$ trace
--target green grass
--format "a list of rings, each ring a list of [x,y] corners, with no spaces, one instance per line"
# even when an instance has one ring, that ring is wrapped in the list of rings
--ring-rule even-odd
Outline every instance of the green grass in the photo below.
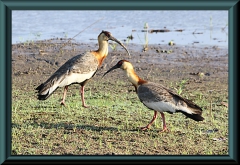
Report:
[[[160,114],[150,130],[144,131],[138,130],[139,127],[146,126],[153,116],[153,111],[148,109],[139,101],[135,92],[128,92],[129,86],[129,82],[125,82],[118,79],[114,85],[110,80],[106,80],[100,83],[94,80],[89,82],[86,86],[85,95],[86,103],[92,107],[86,109],[81,106],[81,99],[79,93],[79,85],[73,85],[69,87],[66,100],[67,107],[62,107],[59,103],[62,96],[63,89],[58,89],[48,100],[42,101],[38,101],[33,90],[35,84],[27,84],[20,89],[14,82],[12,89],[12,155],[53,155],[72,154],[76,155],[115,154],[127,154],[132,155],[136,154],[159,155],[194,155],[198,154],[209,155],[228,155],[228,108],[216,104],[223,100],[225,96],[218,96],[217,93],[210,95],[200,91],[196,91],[192,93],[192,98],[199,106],[203,107],[203,115],[205,119],[203,122],[196,122],[190,119],[186,119],[180,112],[172,115],[165,113],[167,125],[170,130],[168,133],[158,133],[162,128],[162,122]],[[212,102],[212,115],[210,115],[210,104],[209,99],[211,98]],[[217,132],[207,133],[210,131],[218,128]],[[184,89],[181,94],[188,96]],[[182,81],[181,88],[185,83]],[[218,141],[213,139],[221,139]]]
[[[153,116],[153,111],[146,108],[139,100],[134,90],[134,87],[125,79],[121,71],[117,71],[102,79],[98,76],[102,76],[102,72],[109,67],[101,68],[94,78],[85,86],[85,95],[86,103],[92,107],[86,109],[82,107],[79,91],[80,85],[71,85],[67,94],[66,101],[67,107],[63,107],[59,104],[64,90],[60,87],[50,98],[44,101],[37,100],[34,88],[48,78],[59,66],[55,65],[56,61],[60,65],[79,51],[78,47],[84,50],[83,46],[75,45],[77,50],[73,51],[66,49],[62,49],[62,43],[48,41],[50,42],[39,41],[29,45],[24,43],[13,45],[12,80],[12,155],[64,155],[68,154],[79,155],[125,154],[132,155],[156,155],[228,155],[228,108],[222,105],[221,102],[228,102],[228,87],[227,76],[215,75],[191,78],[190,72],[196,72],[196,67],[186,64],[187,67],[176,67],[157,65],[145,65],[139,70],[136,69],[137,73],[144,79],[160,83],[198,104],[203,110],[203,117],[206,119],[202,122],[196,122],[190,119],[186,119],[184,115],[180,113],[172,114],[165,113],[167,125],[170,131],[167,133],[159,133],[162,128],[162,121],[159,113],[157,120],[153,124],[150,130],[144,131],[139,130],[139,128],[147,125]],[[138,57],[139,53],[133,51],[134,59],[130,59],[138,69],[140,65],[138,62],[144,57]],[[118,57],[119,52],[113,51],[112,55],[106,58],[105,64],[114,65],[108,61],[112,61],[112,56]],[[212,72],[212,66],[208,66],[201,71],[205,72]],[[38,50],[42,50],[47,54],[39,54]],[[67,43],[67,47],[75,46],[71,43]],[[52,64],[46,62],[45,60],[52,61]]]

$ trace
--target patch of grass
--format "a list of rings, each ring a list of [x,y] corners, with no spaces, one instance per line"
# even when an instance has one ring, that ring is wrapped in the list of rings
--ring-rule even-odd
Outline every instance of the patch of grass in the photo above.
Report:
[[[170,132],[166,133],[158,133],[162,128],[162,122],[160,113],[157,119],[153,124],[150,130],[142,131],[139,128],[147,125],[153,117],[153,111],[145,107],[139,100],[132,85],[126,80],[121,71],[116,71],[101,79],[103,68],[101,68],[94,78],[86,85],[85,92],[86,103],[92,107],[86,109],[82,107],[80,94],[79,90],[80,86],[75,84],[70,86],[66,98],[66,107],[60,106],[60,101],[64,90],[60,87],[50,98],[44,101],[37,100],[34,88],[45,80],[69,58],[77,53],[64,50],[62,55],[59,51],[62,43],[48,43],[39,41],[34,43],[30,49],[22,44],[13,45],[12,76],[12,155],[19,155],[126,155],[228,155],[228,108],[220,103],[223,102],[228,102],[228,85],[227,76],[219,76],[219,74],[214,74],[210,76],[205,76],[200,80],[196,80],[188,73],[193,71],[193,66],[185,67],[177,67],[169,65],[149,65],[146,63],[143,65],[136,63],[136,71],[142,78],[146,78],[150,81],[160,83],[169,88],[178,91],[181,95],[193,101],[203,109],[203,116],[205,120],[201,122],[196,122],[179,113],[173,114],[165,114],[166,122]],[[36,54],[36,49],[47,50],[49,54],[43,55]],[[135,56],[132,62],[142,60],[146,57],[140,56],[135,52]],[[111,56],[104,60],[112,61]],[[120,58],[116,52],[114,58]],[[206,71],[212,68],[206,67]],[[58,61],[58,66],[54,64]],[[150,56],[146,58],[151,58],[154,56]],[[34,58],[31,54],[35,54]]]
[[[144,37],[144,44],[142,41],[139,35],[137,34],[140,41],[143,45],[143,52],[147,51],[148,49],[149,40],[148,35],[148,30],[149,26],[148,28],[148,23],[145,23],[144,26],[144,32],[145,30]]]
[[[148,30],[149,26],[148,28],[148,23],[145,23],[144,25],[144,29],[146,29],[145,35],[145,39],[144,48],[142,48],[146,51],[148,48],[149,39],[148,38]]]
[[[116,50],[118,44],[116,43],[109,43],[110,48],[114,51],[115,50]]]
[[[117,80],[115,85],[111,85],[111,80],[106,80],[104,83],[90,82],[86,87],[85,97],[86,101],[91,107],[87,109],[81,107],[81,99],[79,93],[79,85],[74,85],[70,86],[66,101],[67,107],[63,107],[59,105],[59,101],[62,95],[62,90],[57,90],[47,101],[38,101],[34,92],[27,89],[32,87],[26,86],[26,89],[19,89],[13,82],[12,121],[12,155],[36,155],[40,154],[53,155],[57,154],[61,155],[72,154],[76,155],[115,154],[138,154],[177,155],[181,154],[186,155],[192,155],[201,154],[205,155],[220,154],[228,154],[228,149],[227,112],[227,108],[215,106],[211,107],[214,113],[212,121],[207,109],[204,112],[205,121],[198,123],[192,120],[186,118],[181,114],[166,114],[166,121],[170,131],[169,133],[158,133],[162,128],[162,121],[160,115],[150,130],[144,131],[139,130],[139,127],[146,126],[153,116],[153,112],[145,107],[138,99],[136,93],[132,92],[127,92],[128,88],[128,82]],[[207,99],[196,94],[195,101],[201,106],[207,106]],[[218,132],[208,133],[208,130],[218,129]],[[220,139],[220,141],[214,141],[213,138]],[[185,85],[184,80],[180,84]]]
[[[177,86],[178,88],[175,87],[174,89],[176,90],[179,95],[181,95],[181,92],[182,94],[184,87],[185,89],[185,84],[186,84],[188,80],[186,79],[184,79],[179,82],[181,83],[177,83]]]

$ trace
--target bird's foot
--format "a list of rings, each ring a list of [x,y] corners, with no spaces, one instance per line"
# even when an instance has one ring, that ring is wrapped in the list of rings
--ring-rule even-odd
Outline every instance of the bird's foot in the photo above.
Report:
[[[87,108],[91,107],[89,106],[84,104],[83,106],[82,104],[82,107]]]
[[[146,127],[141,127],[139,128],[143,131],[151,128],[149,127],[151,126],[144,126]]]
[[[64,101],[62,101],[61,100],[60,105],[64,105],[62,106],[66,107],[66,105]]]
[[[169,132],[169,131],[167,127],[164,127],[163,130],[162,130],[158,133],[168,132]]]

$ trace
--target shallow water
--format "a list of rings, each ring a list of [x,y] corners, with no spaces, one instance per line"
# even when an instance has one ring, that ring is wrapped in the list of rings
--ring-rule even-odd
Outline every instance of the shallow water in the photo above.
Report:
[[[34,11],[12,10],[12,43],[24,42],[26,41],[47,39],[54,38],[71,38],[77,35],[74,39],[79,42],[96,42],[97,35],[103,30],[110,31],[116,38],[124,42],[140,44],[145,44],[148,40],[148,44],[166,44],[172,40],[179,45],[186,45],[190,44],[199,45],[214,45],[228,47],[228,11],[207,11],[203,10],[199,11],[167,11],[163,10],[155,11],[148,10],[144,11],[133,11],[135,10],[127,11],[124,10],[120,11],[103,11],[99,10],[83,11],[51,11],[41,10]],[[143,32],[145,23],[148,23],[148,30],[154,30],[167,29],[171,31],[169,32],[148,33],[147,40],[146,38],[146,32]],[[133,35],[133,40],[128,40],[128,36]],[[182,32],[178,32],[175,30],[182,30]],[[78,35],[77,34],[82,31],[84,31]]]

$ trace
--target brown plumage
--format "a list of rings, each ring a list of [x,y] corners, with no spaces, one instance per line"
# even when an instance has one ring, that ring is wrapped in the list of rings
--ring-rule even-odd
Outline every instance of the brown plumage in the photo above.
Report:
[[[146,81],[140,78],[136,73],[132,65],[129,61],[125,60],[120,60],[117,64],[108,70],[104,75],[104,76],[108,73],[115,69],[120,68],[125,72],[127,76],[129,81],[134,85],[137,93],[140,100],[144,105],[150,109],[154,110],[154,114],[153,118],[147,126],[143,127],[142,126],[142,130],[149,129],[152,123],[153,123],[157,116],[157,112],[159,111],[162,117],[163,123],[163,128],[162,132],[167,130],[164,113],[163,112],[173,113],[180,112],[184,114],[185,116],[190,118],[196,121],[201,121],[205,119],[201,116],[202,114],[202,108],[197,105],[190,100],[184,98],[163,86],[163,85],[151,82]]]
[[[36,89],[38,93],[38,99],[41,100],[45,100],[59,87],[64,87],[64,91],[63,98],[61,102],[62,105],[65,105],[65,99],[67,90],[69,85],[74,84],[79,84],[81,85],[80,94],[81,92],[82,106],[85,107],[89,107],[85,104],[84,95],[84,87],[88,80],[92,78],[95,74],[105,58],[107,57],[108,53],[108,40],[111,40],[116,42],[122,46],[127,52],[130,55],[128,51],[124,45],[118,40],[112,36],[110,32],[104,31],[103,31],[99,34],[98,39],[99,47],[97,51],[92,51],[81,54],[75,56],[70,59],[64,64],[45,82],[39,85]]]

